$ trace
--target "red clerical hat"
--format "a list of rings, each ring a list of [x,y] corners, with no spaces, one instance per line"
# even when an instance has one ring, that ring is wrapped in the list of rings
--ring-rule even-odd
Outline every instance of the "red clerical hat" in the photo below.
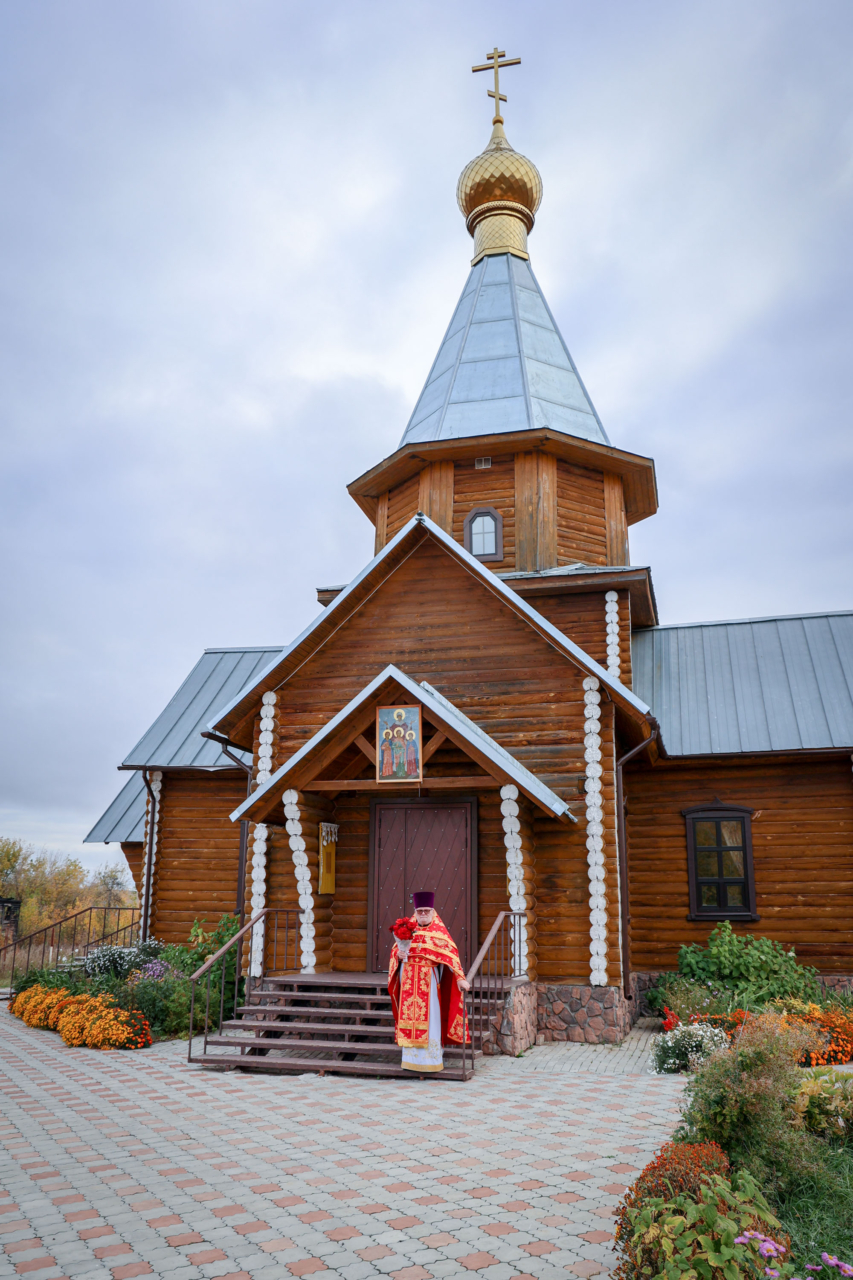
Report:
[[[414,909],[417,910],[423,908],[434,908],[435,894],[431,892],[422,891],[413,893]]]

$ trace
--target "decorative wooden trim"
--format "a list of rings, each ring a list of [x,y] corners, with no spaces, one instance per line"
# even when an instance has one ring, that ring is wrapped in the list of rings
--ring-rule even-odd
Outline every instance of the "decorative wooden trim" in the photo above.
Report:
[[[606,644],[607,672],[619,680],[621,673],[620,634],[619,600],[617,591],[609,590],[605,595]]]
[[[387,543],[387,525],[389,494],[387,490],[379,496],[377,503],[374,554],[378,554]]]
[[[254,763],[256,767],[254,785],[262,785],[271,778],[278,734],[275,707],[277,696],[276,692],[268,691],[263,696],[260,711],[260,719],[257,758]]]
[[[149,796],[147,802],[144,838],[145,858],[142,870],[142,881],[145,899],[143,903],[142,934],[143,938],[148,938],[154,917],[153,903],[155,896],[155,882],[159,832],[163,773],[159,770],[150,773],[149,784],[154,797],[153,805]]]
[[[253,917],[266,906],[266,875],[268,826],[262,822],[254,826],[253,834],[251,901],[251,913]],[[252,931],[251,940],[249,973],[252,978],[261,978],[264,966],[265,920],[261,919]]]
[[[366,740],[361,733],[354,739],[354,743],[374,767],[376,763],[376,752],[373,746]]]
[[[298,792],[289,788],[282,797],[287,831],[299,897],[300,917],[300,959],[302,972],[314,974],[316,961],[314,915],[314,892],[302,828]]]
[[[491,506],[479,505],[471,510],[464,518],[463,527],[463,544],[466,550],[482,563],[502,561],[504,557],[503,536],[503,517],[497,509]],[[487,515],[493,518],[495,522],[495,552],[490,554],[478,555],[472,551],[471,538],[471,527],[475,519],[482,515]]]
[[[606,549],[607,565],[626,565],[630,563],[628,544],[628,528],[626,515],[624,489],[622,477],[606,470],[603,474],[603,487],[604,497]]]
[[[515,514],[516,570],[531,571],[555,567],[557,563],[557,457],[553,454],[536,450],[515,454]]]
[[[419,483],[419,509],[447,533],[452,533],[454,489],[454,463],[450,461],[438,461],[428,465],[420,472]]]
[[[378,783],[373,779],[349,779],[317,780],[303,784],[302,790],[306,792],[322,792],[359,791],[380,793],[397,787],[429,790],[488,789],[499,789],[504,783],[504,779],[487,775],[462,777],[425,777],[421,782],[398,780],[392,782]]]
[[[528,912],[528,897],[524,869],[518,799],[519,791],[513,784],[501,788],[501,809],[507,872],[507,888],[510,911],[515,912]],[[511,921],[510,932],[512,950],[513,976],[529,975],[529,951],[528,932],[526,919]]]
[[[715,798],[711,803],[682,810],[685,819],[688,868],[689,913],[687,919],[694,922],[707,921],[757,922],[760,918],[756,910],[754,869],[751,830],[751,820],[755,813],[754,809],[732,804],[727,804]],[[744,823],[744,865],[747,905],[743,911],[730,910],[700,911],[698,901],[698,882],[693,823],[698,819],[718,820],[729,814]]]
[[[608,958],[607,925],[606,873],[604,859],[604,835],[601,776],[603,772],[601,762],[600,706],[601,698],[598,679],[591,676],[583,680],[585,711],[584,757],[586,762],[586,839],[589,885],[590,925],[590,980],[592,986],[608,986],[607,963]]]
[[[435,753],[443,744],[448,739],[444,732],[437,730],[425,745],[423,749],[423,763],[425,766]]]

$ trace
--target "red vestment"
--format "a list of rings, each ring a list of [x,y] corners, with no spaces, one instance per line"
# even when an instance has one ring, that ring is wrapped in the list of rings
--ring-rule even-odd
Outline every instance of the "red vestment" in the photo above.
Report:
[[[441,1010],[442,1044],[460,1043],[471,1038],[465,1024],[463,997],[457,986],[457,979],[465,978],[457,948],[445,925],[436,914],[428,927],[416,926],[406,962],[402,967],[402,982],[396,946],[392,947],[388,986],[394,1014],[397,1044],[405,1048],[425,1047],[429,1041],[429,1003],[433,969],[443,966],[442,980],[438,985]]]

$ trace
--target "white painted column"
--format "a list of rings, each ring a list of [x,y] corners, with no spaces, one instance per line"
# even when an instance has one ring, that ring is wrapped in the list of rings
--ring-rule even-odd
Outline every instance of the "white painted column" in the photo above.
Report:
[[[263,696],[260,719],[260,729],[256,777],[255,781],[258,786],[270,780],[271,775],[275,733],[275,706],[277,698],[276,692],[267,692]]]
[[[607,986],[607,902],[605,893],[604,834],[602,796],[601,736],[599,680],[589,675],[583,682],[585,707],[584,744],[587,835],[586,840],[589,881],[590,929],[590,981],[593,986]]]
[[[522,843],[519,818],[518,789],[513,784],[501,787],[501,810],[507,868],[507,882],[510,910],[519,912],[528,910],[523,864]],[[513,976],[528,976],[528,950],[527,927],[525,921],[513,921],[511,925],[511,935],[513,966]]]
[[[301,971],[312,974],[315,970],[315,944],[314,899],[304,837],[302,833],[301,817],[298,801],[298,793],[290,788],[283,795],[285,818],[299,896]]]
[[[153,806],[149,798],[145,838],[146,858],[142,876],[143,891],[147,890],[147,898],[144,904],[145,915],[144,936],[149,938],[152,913],[152,908],[160,816],[160,799],[162,787],[162,771],[155,771],[149,777],[149,784],[154,795]],[[153,830],[149,831],[149,824],[153,824]]]
[[[254,826],[252,857],[251,911],[252,917],[266,906],[265,902],[268,828],[266,824],[260,823]],[[250,961],[250,977],[259,978],[263,973],[263,967],[265,932],[265,920],[260,920],[252,930]]]
[[[618,593],[612,590],[605,594],[605,613],[607,636],[607,672],[618,679],[621,675],[620,639],[620,627]]]

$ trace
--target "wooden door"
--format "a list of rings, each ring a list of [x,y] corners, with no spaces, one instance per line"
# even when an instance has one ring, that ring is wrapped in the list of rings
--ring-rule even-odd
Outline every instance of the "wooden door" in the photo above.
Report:
[[[449,802],[373,800],[371,815],[372,847],[368,970],[378,972],[388,968],[392,941],[390,927],[398,917],[411,915],[413,909],[412,894],[423,889],[435,891],[435,907],[458,947],[463,966],[467,968],[474,958],[476,937],[475,915],[476,905],[476,799]]]

